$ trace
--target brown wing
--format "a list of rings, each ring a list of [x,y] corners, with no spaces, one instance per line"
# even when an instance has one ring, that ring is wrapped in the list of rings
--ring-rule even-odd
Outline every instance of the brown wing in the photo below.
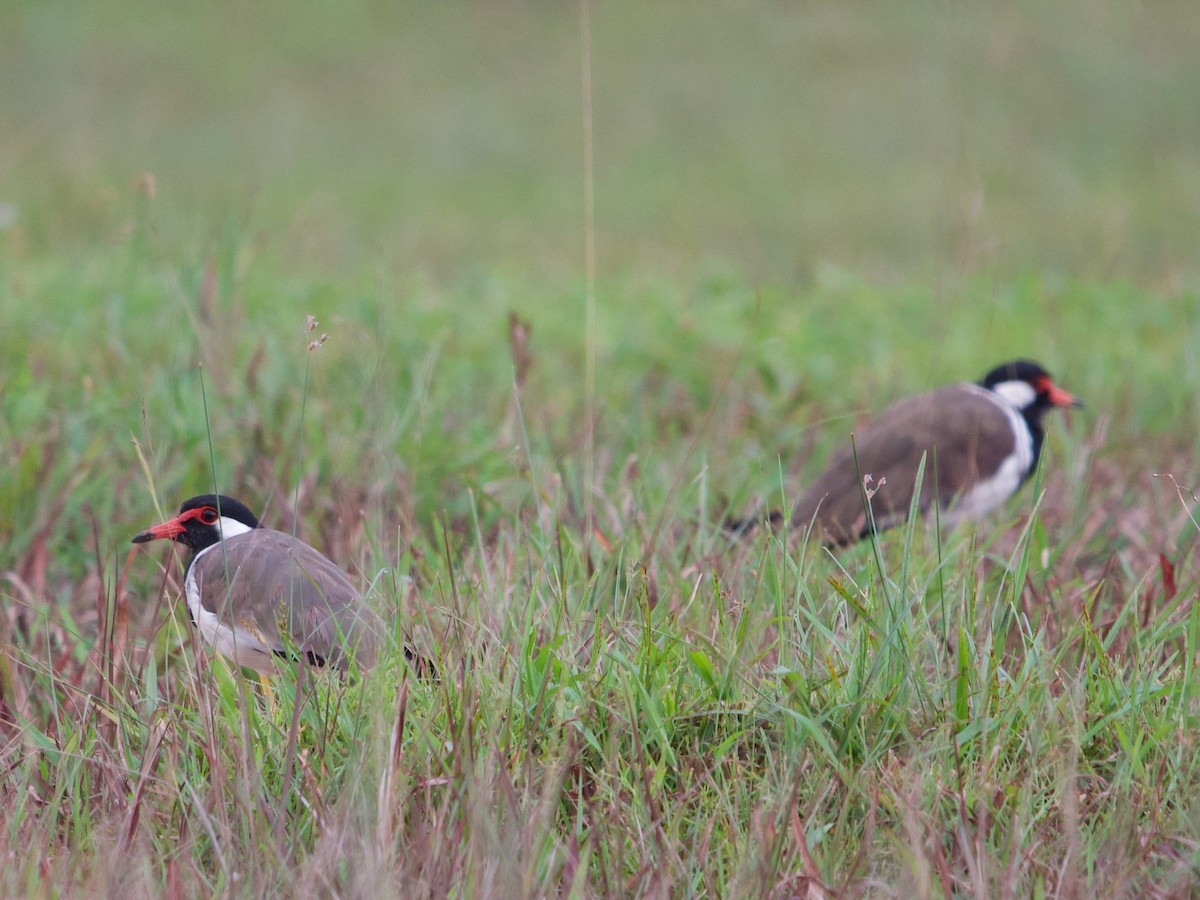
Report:
[[[871,475],[876,492],[871,501],[877,527],[888,528],[908,516],[922,453],[927,455],[918,507],[926,512],[938,496],[943,508],[966,490],[982,475],[993,473],[1012,450],[1013,427],[1005,411],[973,385],[953,385],[894,404],[855,436],[855,445],[843,447],[799,501],[793,515],[793,525],[805,528],[814,521],[830,543],[843,544],[862,538],[867,531],[867,518],[863,503],[859,475]],[[856,470],[854,452],[856,447],[859,462]]]
[[[292,646],[312,661],[341,666],[348,652],[365,668],[372,664],[385,631],[382,621],[367,605],[342,570],[315,549],[286,534],[265,528],[230,538],[197,559],[193,568],[205,607],[227,625],[252,630],[272,649],[285,654],[289,648],[280,633],[281,624],[287,628]],[[229,584],[228,591],[214,590],[212,586]]]

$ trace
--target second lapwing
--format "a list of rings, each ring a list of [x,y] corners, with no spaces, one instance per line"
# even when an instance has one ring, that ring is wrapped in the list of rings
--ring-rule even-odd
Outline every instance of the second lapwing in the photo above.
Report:
[[[1051,409],[1081,407],[1081,400],[1059,387],[1040,364],[1020,359],[993,368],[980,382],[954,384],[897,402],[849,438],[797,503],[791,519],[794,528],[813,528],[827,545],[846,545],[869,535],[872,521],[880,531],[906,520],[912,504],[920,462],[926,460],[917,508],[924,513],[939,505],[943,525],[980,517],[1009,499],[1034,471],[1044,440],[1043,416]]]

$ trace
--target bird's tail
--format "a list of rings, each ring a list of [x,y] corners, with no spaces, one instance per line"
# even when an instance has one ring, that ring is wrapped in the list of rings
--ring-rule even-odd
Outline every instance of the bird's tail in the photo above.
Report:
[[[753,514],[742,518],[727,518],[723,524],[724,530],[737,537],[747,536],[753,533],[760,527],[767,527],[774,531],[776,531],[786,524],[786,517],[780,510],[771,510],[766,512]]]

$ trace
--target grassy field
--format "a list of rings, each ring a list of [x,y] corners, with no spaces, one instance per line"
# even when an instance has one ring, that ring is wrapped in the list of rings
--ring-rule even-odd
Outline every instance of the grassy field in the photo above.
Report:
[[[146,5],[116,0],[95,4],[15,2],[0,7],[0,833],[0,896],[268,896],[1189,897],[1200,882],[1200,569],[1196,555],[1200,373],[1200,61],[1200,10],[1190,3],[937,4],[595,3],[584,30],[574,3]],[[1042,361],[1088,408],[1051,419],[1044,467],[1032,485],[988,521],[939,535],[925,522],[836,556],[777,534],[731,540],[724,518],[790,503],[862,417],[901,397],[1023,355]],[[443,676],[416,680],[396,655],[358,681],[289,673],[262,685],[208,654],[188,627],[177,562],[161,543],[135,549],[128,538],[214,485],[330,554]],[[585,109],[592,120],[594,224],[586,219]],[[583,35],[590,46],[590,108],[581,89]],[[587,279],[586,241],[595,239],[596,282]]]

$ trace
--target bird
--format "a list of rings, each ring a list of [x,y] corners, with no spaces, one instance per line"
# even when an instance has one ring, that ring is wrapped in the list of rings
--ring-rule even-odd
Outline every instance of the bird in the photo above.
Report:
[[[920,461],[926,459],[917,510],[927,514],[937,503],[944,526],[982,517],[1015,494],[1037,465],[1044,439],[1043,416],[1052,408],[1082,408],[1082,401],[1057,385],[1041,364],[1028,360],[1015,360],[994,367],[977,383],[956,383],[896,402],[854,435],[853,443],[840,449],[792,510],[791,527],[817,530],[827,546],[846,546],[907,519],[912,503]]]
[[[352,658],[361,670],[371,667],[388,632],[378,614],[371,609],[343,571],[323,554],[290,534],[262,527],[256,515],[243,503],[225,495],[205,494],[186,500],[174,518],[134,535],[133,544],[171,538],[192,551],[185,565],[185,594],[189,616],[203,638],[225,657],[267,676],[276,672],[276,663],[297,653],[311,665],[342,670]]]

